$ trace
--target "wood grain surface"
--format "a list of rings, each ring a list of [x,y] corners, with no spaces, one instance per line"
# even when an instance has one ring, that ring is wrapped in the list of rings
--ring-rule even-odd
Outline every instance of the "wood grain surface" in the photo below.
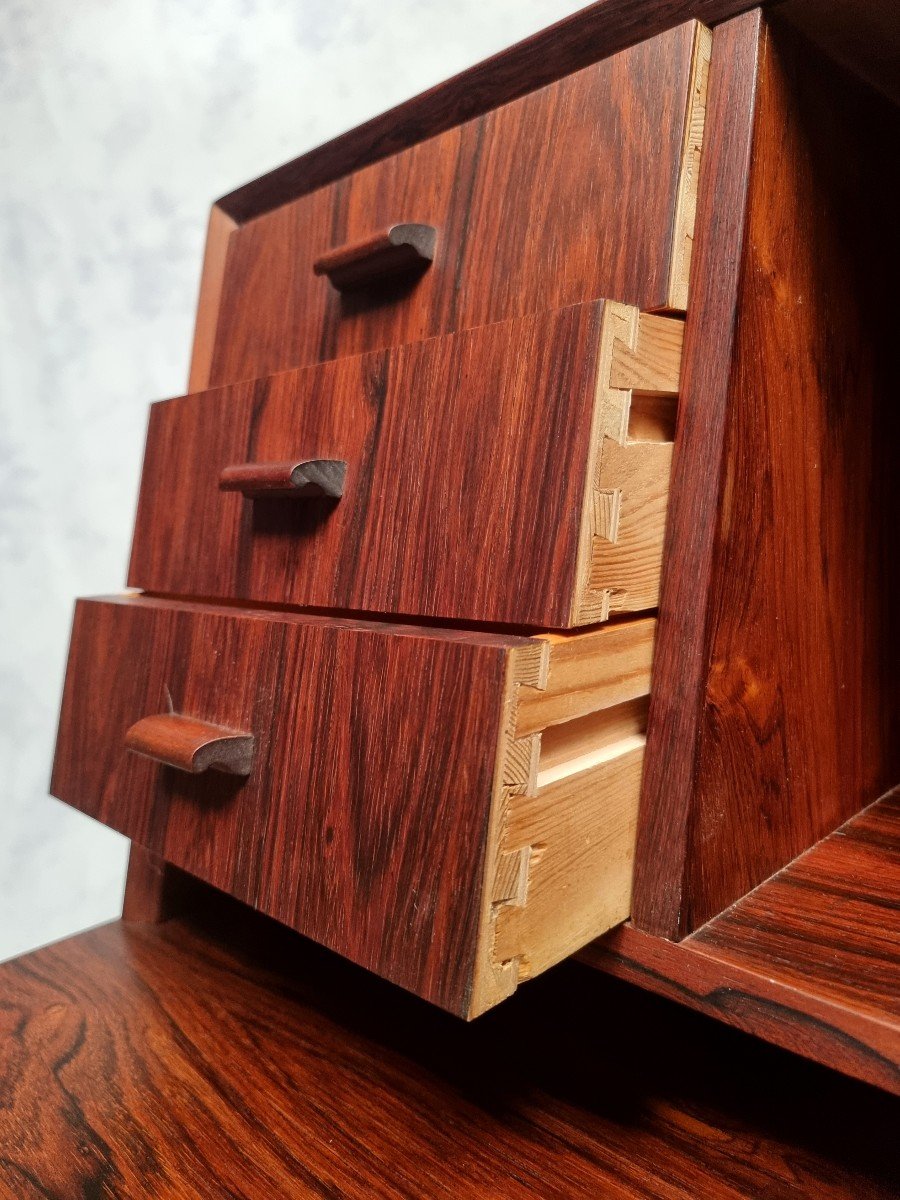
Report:
[[[210,387],[320,361],[406,343],[527,313],[608,297],[645,309],[667,308],[684,299],[678,271],[685,240],[682,197],[684,177],[696,175],[687,129],[697,95],[694,65],[702,55],[696,23],[690,22],[357,172],[230,231],[221,288],[209,298],[218,305],[214,351],[206,378]],[[314,263],[371,238],[374,231],[410,221],[437,228],[435,259],[419,278],[389,280],[343,295],[314,271]]]
[[[577,964],[565,964],[474,1026],[460,1023],[239,907],[220,899],[193,919],[152,929],[109,925],[0,966],[0,1008],[4,1050],[0,1066],[0,1192],[16,1200],[68,1200],[83,1196],[177,1200],[348,1198],[430,1198],[670,1200],[793,1200],[888,1200],[897,1194],[896,1106],[891,1098]]]
[[[440,1005],[466,1012],[483,886],[485,839],[493,792],[509,648],[530,645],[525,639],[186,605],[126,597],[77,604],[51,789],[53,793],[160,856]],[[247,780],[214,772],[191,776],[125,751],[125,733],[138,719],[167,708],[169,698],[177,711],[215,725],[254,732],[254,767]]]
[[[179,889],[177,879],[182,873],[155,854],[133,842],[130,846],[122,913],[122,920],[153,924],[177,915]]]
[[[417,224],[398,224],[378,231],[360,241],[337,247],[325,253],[313,263],[313,274],[327,276],[333,287],[342,292],[357,290],[398,274],[415,274],[427,269],[433,259],[437,232],[433,226]]]
[[[218,201],[218,207],[235,223],[247,222],[339,178],[480,115],[692,19],[714,25],[754,6],[753,0],[600,0],[471,68],[229,193]]]
[[[897,156],[885,161],[885,147],[900,142],[896,109],[822,59],[786,27],[772,20],[764,36],[740,276],[722,270],[738,249],[746,138],[723,142],[722,100],[730,80],[744,90],[752,76],[755,16],[716,30],[694,296],[686,327],[684,375],[675,461],[639,845],[634,921],[650,932],[678,938],[703,924],[900,780],[900,740],[896,735],[900,658],[895,615],[900,595],[895,537],[900,485],[896,464],[900,435],[894,383],[895,340],[891,315],[900,268],[893,201],[897,180]],[[719,333],[709,330],[712,304]]]
[[[51,786],[54,794],[135,840],[141,846],[128,896],[128,918],[153,921],[171,900],[163,862],[193,874],[461,1016],[473,1017],[629,916],[653,621],[636,622],[635,636],[618,627],[565,640],[406,627],[130,597],[78,602]],[[519,726],[519,698],[532,695]]]
[[[174,712],[168,711],[143,717],[127,730],[124,741],[125,748],[132,752],[152,759],[174,769],[197,774],[210,770],[245,776],[252,770],[254,739],[252,734],[229,729]]]
[[[568,625],[573,599],[580,510],[584,496],[603,307],[600,302],[359,357],[352,357],[152,406],[128,585],[156,592],[551,627]],[[349,464],[340,502],[250,501],[219,491],[219,473],[230,464],[292,460],[333,457]]]
[[[657,599],[671,448],[667,431],[630,440],[628,414],[633,385],[676,402],[681,322],[599,302],[505,322],[396,349],[338,360],[152,406],[128,585],[159,593],[545,628],[594,623],[610,613],[651,609]],[[281,488],[293,462],[332,459],[346,469],[340,500],[245,499],[221,490],[249,479],[260,494],[268,479]],[[617,336],[620,324],[633,329],[634,347]],[[616,390],[598,386],[618,365]],[[606,520],[595,518],[605,500],[612,506]]]
[[[625,926],[595,943],[581,955],[585,961],[848,1074],[900,1095],[900,794],[894,793],[870,806],[736,904],[678,944]]]
[[[713,568],[722,477],[732,349],[755,99],[760,14],[749,13],[714,29],[707,104],[704,158],[698,200],[698,215],[692,269],[692,298],[685,324],[685,339],[660,593],[660,619],[654,659],[655,687],[652,695],[640,814],[632,920],[640,927],[668,937],[679,931],[694,790],[696,723],[706,678],[706,595]]]

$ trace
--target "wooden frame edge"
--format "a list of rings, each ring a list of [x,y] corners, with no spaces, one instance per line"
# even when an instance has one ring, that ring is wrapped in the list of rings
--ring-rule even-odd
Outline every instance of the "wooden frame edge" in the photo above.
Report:
[[[208,223],[196,316],[188,384],[188,392],[203,391],[209,386],[213,361],[221,298],[230,236],[240,226],[217,203],[211,209]]]

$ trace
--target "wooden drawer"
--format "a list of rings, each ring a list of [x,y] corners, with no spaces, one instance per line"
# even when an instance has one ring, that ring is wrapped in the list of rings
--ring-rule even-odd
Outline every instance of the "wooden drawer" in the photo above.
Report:
[[[152,408],[128,585],[161,594],[227,598],[341,610],[558,628],[601,621],[611,612],[648,610],[657,600],[683,325],[678,319],[643,315],[631,307],[600,301],[324,364],[157,404]],[[347,463],[340,500],[288,486],[292,465],[306,461]],[[249,496],[221,488],[243,474]],[[267,487],[280,477],[281,494]]]
[[[509,994],[521,979],[544,969],[627,917],[654,622],[647,618],[580,634],[528,638],[281,614],[126,596],[77,602],[51,792],[194,874],[399,984],[460,1015],[473,1016]]]
[[[710,33],[691,21],[311,193],[225,233],[226,245],[209,256],[221,266],[206,299],[217,312],[202,312],[204,377],[199,386],[221,384],[494,322],[530,312],[611,296],[646,310],[684,309],[694,221],[697,166],[702,138]],[[384,237],[391,226],[418,223],[437,231],[432,261],[390,246]],[[321,271],[335,255],[345,271],[338,290]],[[348,263],[357,280],[346,281]]]

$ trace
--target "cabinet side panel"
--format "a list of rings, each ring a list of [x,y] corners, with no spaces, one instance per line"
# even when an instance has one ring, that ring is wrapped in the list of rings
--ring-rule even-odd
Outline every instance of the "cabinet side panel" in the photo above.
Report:
[[[760,19],[757,11],[714,29],[703,157],[700,173],[696,238],[693,254],[691,303],[686,322],[679,411],[673,460],[660,600],[660,612],[640,814],[632,918],[637,925],[664,936],[674,936],[678,929],[694,792],[695,753],[705,680],[708,598],[719,509],[725,427],[752,129]]]
[[[765,48],[733,375],[718,567],[714,576],[711,635],[686,914],[691,930],[704,923],[886,791],[900,778],[900,744],[895,727],[900,666],[896,620],[899,594],[896,544],[900,491],[895,315],[900,269],[896,224],[900,120],[892,106],[828,64],[789,28],[773,21]]]
[[[895,232],[896,156],[889,152],[900,140],[897,109],[829,63],[788,27],[774,20],[765,24],[727,409],[722,480],[707,593],[691,637],[688,710],[683,718],[671,715],[685,700],[673,642],[686,636],[684,560],[691,558],[691,534],[682,521],[672,526],[659,639],[635,920],[649,931],[677,938],[698,928],[896,783],[900,769],[900,743],[889,727],[897,709],[898,643],[890,618],[898,599],[896,540],[898,420],[894,372],[893,308],[900,270]],[[696,379],[689,321],[683,406],[689,410]],[[671,507],[681,501],[677,466]],[[693,537],[709,539],[698,524]]]

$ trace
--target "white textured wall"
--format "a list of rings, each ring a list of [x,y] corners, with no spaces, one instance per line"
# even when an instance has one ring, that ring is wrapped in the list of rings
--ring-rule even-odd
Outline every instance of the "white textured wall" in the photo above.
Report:
[[[47,796],[47,788],[73,597],[115,590],[124,582],[148,401],[184,391],[207,211],[213,198],[582,6],[560,0],[229,0],[1,0],[0,9],[0,760],[0,960],[118,915],[127,849],[125,840]]]

